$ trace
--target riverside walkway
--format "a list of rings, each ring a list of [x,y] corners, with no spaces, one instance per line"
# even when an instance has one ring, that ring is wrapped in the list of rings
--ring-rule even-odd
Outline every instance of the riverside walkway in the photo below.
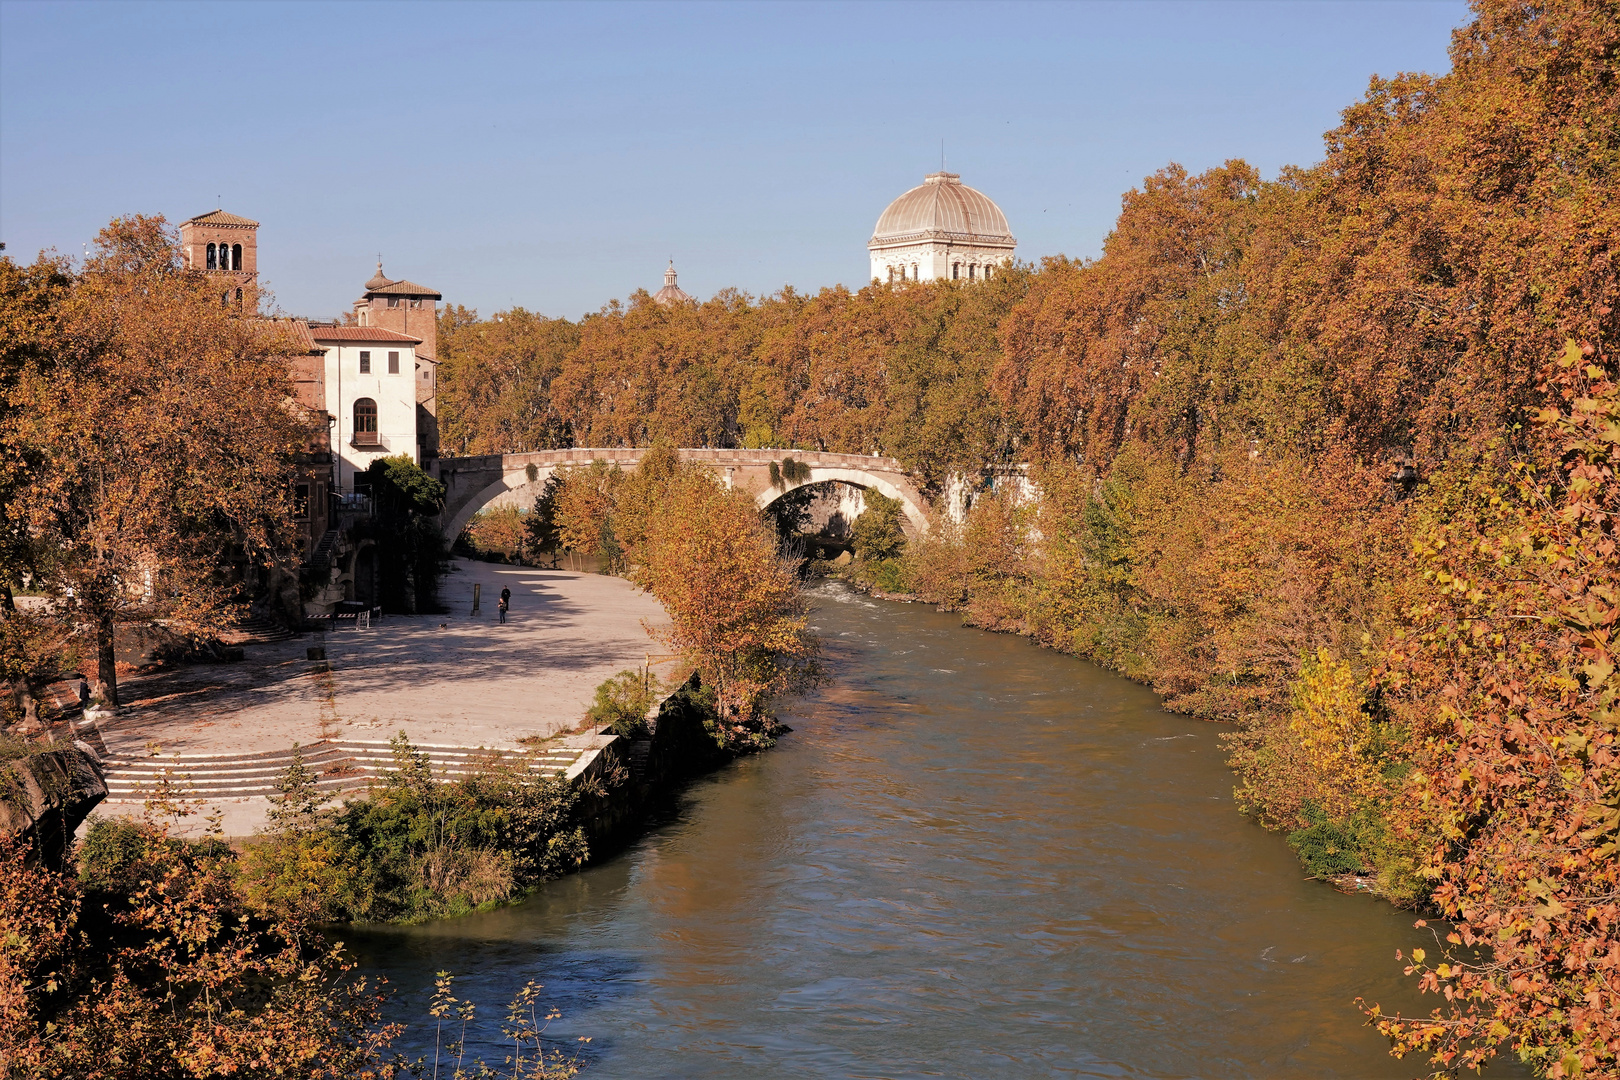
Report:
[[[549,739],[533,759],[535,768],[565,772],[593,741],[590,735],[564,735],[579,724],[598,684],[622,669],[640,667],[656,646],[646,630],[666,622],[656,600],[614,577],[457,560],[441,591],[446,614],[386,617],[368,629],[351,628],[247,646],[244,662],[186,667],[128,679],[120,688],[125,707],[100,726],[110,795],[97,814],[139,816],[156,780],[166,772],[209,809],[222,811],[226,835],[249,835],[264,823],[275,778],[290,764],[296,742],[328,791],[361,788],[391,763],[387,741],[401,730],[433,760],[435,771],[449,776],[497,753],[513,756],[535,741]],[[497,624],[496,599],[502,587],[511,588],[514,602],[506,624]],[[328,671],[305,657],[309,646],[325,646]],[[481,613],[470,613],[474,583],[481,585]],[[188,819],[186,832],[201,828],[201,816]]]

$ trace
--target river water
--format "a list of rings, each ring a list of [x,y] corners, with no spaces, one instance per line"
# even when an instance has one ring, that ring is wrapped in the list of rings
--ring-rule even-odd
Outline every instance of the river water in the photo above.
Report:
[[[1215,726],[1167,713],[1146,688],[1016,638],[973,631],[927,607],[868,600],[831,584],[818,590],[813,621],[827,645],[831,684],[783,711],[793,730],[774,751],[741,761],[690,786],[667,817],[627,850],[589,871],[550,884],[523,905],[454,921],[346,934],[367,969],[389,975],[402,1018],[423,1019],[433,971],[453,970],[488,1022],[473,1049],[501,1061],[495,1021],[514,989],[534,978],[563,1015],[549,1030],[564,1045],[583,1035],[588,1075],[619,1078],[902,1077],[1408,1077],[1423,1071],[1421,1060],[1395,1061],[1352,1004],[1358,994],[1392,1008],[1425,1007],[1401,975],[1394,951],[1426,943],[1408,913],[1307,880],[1286,843],[1236,813]],[[401,1046],[428,1053],[420,1023]],[[1510,1065],[1489,1075],[1526,1076]]]

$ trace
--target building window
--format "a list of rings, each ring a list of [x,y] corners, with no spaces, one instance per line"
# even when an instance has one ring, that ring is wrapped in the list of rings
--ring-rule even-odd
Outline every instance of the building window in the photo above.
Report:
[[[960,264],[954,263],[952,265],[952,279],[955,280],[959,278]]]
[[[296,520],[307,520],[309,516],[311,488],[309,484],[299,484],[295,486],[294,515]]]
[[[369,374],[371,370],[371,355],[370,351],[361,350],[359,354],[359,372],[362,374]]]
[[[216,245],[212,243],[208,243],[206,250],[206,268],[210,270],[216,269]]]
[[[379,443],[378,428],[378,410],[374,400],[367,398],[356,399],[353,408],[353,435],[355,444],[374,445]]]
[[[968,278],[970,281],[975,280],[975,274],[976,268],[974,264],[968,264]]]
[[[386,305],[390,308],[397,308],[399,305],[399,298],[395,297],[389,297]]]
[[[400,370],[400,355],[398,351],[390,351],[388,354],[388,374],[399,374]]]
[[[422,305],[422,299],[413,299],[409,302],[409,306],[414,309],[420,309]]]
[[[917,264],[912,264],[912,281],[920,280],[919,273],[919,268]]]

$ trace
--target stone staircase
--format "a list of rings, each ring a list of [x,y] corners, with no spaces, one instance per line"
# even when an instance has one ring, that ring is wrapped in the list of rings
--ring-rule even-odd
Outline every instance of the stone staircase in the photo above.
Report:
[[[254,615],[238,620],[234,625],[230,643],[234,645],[273,643],[293,639],[298,634],[279,623],[260,615]]]
[[[630,775],[633,780],[639,781],[645,778],[653,740],[649,739],[637,739],[630,741],[628,748],[627,763]]]
[[[339,529],[333,528],[326,531],[319,540],[310,558],[310,567],[319,575],[324,575],[330,567],[332,554],[339,537]]]
[[[110,803],[142,803],[153,795],[166,774],[181,799],[236,799],[277,795],[276,782],[296,758],[292,748],[258,753],[140,756],[109,754],[102,761]],[[306,766],[317,774],[316,789],[333,794],[365,788],[395,766],[391,746],[385,741],[338,740],[318,742],[299,748]],[[447,782],[473,773],[501,759],[512,762],[528,759],[530,769],[541,776],[565,773],[582,755],[579,747],[543,748],[527,755],[514,751],[413,744],[414,749],[428,756],[433,777]]]

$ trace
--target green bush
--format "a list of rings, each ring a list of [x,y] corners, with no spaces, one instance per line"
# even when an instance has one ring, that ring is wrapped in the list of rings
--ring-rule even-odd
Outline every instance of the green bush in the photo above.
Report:
[[[901,558],[887,558],[866,564],[861,567],[861,575],[865,582],[876,591],[893,594],[908,593],[911,589],[911,578],[906,564]]]
[[[642,738],[647,736],[646,714],[660,697],[658,680],[639,671],[626,669],[597,686],[593,702],[585,714],[585,720],[593,726],[611,725],[614,734],[630,738]]]
[[[202,860],[223,857],[234,858],[234,851],[223,840],[212,836],[196,841],[165,835],[156,841],[151,827],[137,819],[92,818],[84,839],[78,849],[79,879],[89,891],[125,895],[136,892],[143,877],[152,873],[156,865],[169,862],[191,866]]]
[[[538,775],[524,755],[500,760],[447,784],[434,779],[427,756],[414,749],[402,733],[392,741],[395,766],[363,799],[346,801],[339,811],[300,809],[305,782],[290,769],[282,784],[284,814],[243,859],[242,889],[259,910],[318,919],[405,922],[460,915],[519,897],[537,884],[583,864],[589,854],[585,834],[573,816],[579,793],[559,775]]]
[[[899,555],[905,543],[901,525],[902,502],[891,499],[872,489],[864,491],[865,508],[855,521],[852,536],[856,557],[867,562],[890,559]]]
[[[1330,821],[1322,810],[1314,805],[1308,805],[1303,809],[1308,825],[1289,834],[1288,842],[1296,851],[1301,861],[1313,876],[1326,878],[1343,874],[1362,872],[1365,863],[1356,830],[1349,821]]]

